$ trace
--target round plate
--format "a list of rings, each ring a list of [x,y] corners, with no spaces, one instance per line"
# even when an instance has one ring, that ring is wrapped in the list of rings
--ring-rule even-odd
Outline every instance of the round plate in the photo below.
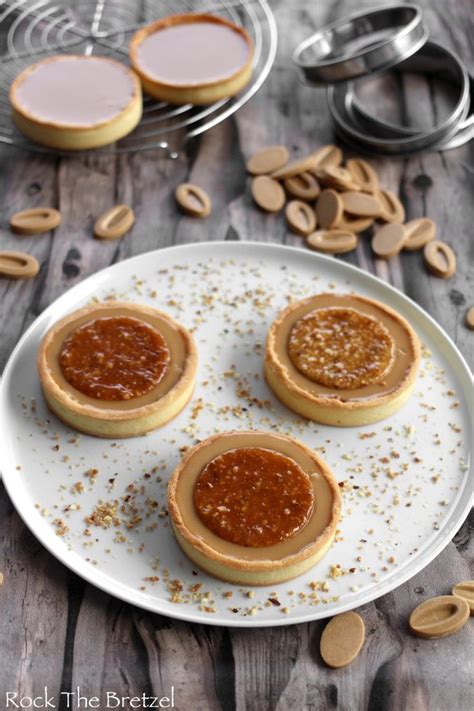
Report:
[[[432,560],[451,539],[468,511],[471,495],[468,477],[470,415],[468,397],[472,387],[468,368],[453,343],[424,311],[398,291],[364,272],[335,259],[292,248],[264,244],[223,242],[186,245],[144,254],[101,271],[70,290],[43,312],[18,343],[5,369],[1,395],[0,453],[4,482],[15,507],[31,531],[53,555],[88,582],[132,604],[176,618],[211,624],[242,626],[270,626],[307,621],[339,613],[375,599],[408,580]],[[335,545],[310,572],[286,584],[249,590],[217,581],[194,568],[173,539],[166,510],[166,483],[185,448],[219,430],[272,429],[298,438],[325,456],[343,490],[344,513]],[[171,424],[142,438],[112,441],[77,434],[58,421],[44,406],[34,362],[41,337],[60,317],[94,299],[118,298],[158,307],[194,330],[200,357],[197,389],[191,403]],[[389,303],[412,323],[425,347],[415,392],[399,414],[376,425],[346,429],[326,427],[300,419],[274,399],[262,377],[262,361],[265,337],[269,324],[289,301],[327,290],[341,292],[353,291]]]

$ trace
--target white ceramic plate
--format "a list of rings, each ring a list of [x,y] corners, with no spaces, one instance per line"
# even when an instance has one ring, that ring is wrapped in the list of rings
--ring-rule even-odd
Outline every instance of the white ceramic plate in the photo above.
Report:
[[[173,617],[205,623],[240,626],[271,626],[312,620],[354,608],[392,590],[428,564],[451,539],[469,510],[471,487],[468,477],[471,379],[466,365],[453,343],[427,314],[402,294],[373,277],[340,261],[298,249],[254,243],[202,243],[167,249],[145,254],[101,271],[69,291],[43,312],[18,343],[5,369],[1,397],[1,464],[5,486],[19,514],[40,542],[63,563],[92,584],[137,606]],[[237,428],[272,429],[295,436],[322,452],[344,488],[344,514],[336,544],[311,572],[287,584],[250,591],[220,582],[194,569],[175,542],[165,510],[167,479],[180,458],[180,449],[214,433]],[[159,307],[195,331],[200,357],[198,385],[192,402],[173,423],[144,437],[113,442],[75,434],[47,411],[42,398],[34,361],[40,339],[56,320],[91,300],[111,296]],[[325,427],[299,419],[275,400],[262,379],[262,351],[267,327],[288,300],[327,290],[354,291],[390,304],[412,323],[426,348],[414,396],[395,417],[375,425],[351,429]],[[113,507],[118,500],[117,521],[109,529],[85,522],[101,501]],[[98,470],[95,476],[86,475],[90,469]]]

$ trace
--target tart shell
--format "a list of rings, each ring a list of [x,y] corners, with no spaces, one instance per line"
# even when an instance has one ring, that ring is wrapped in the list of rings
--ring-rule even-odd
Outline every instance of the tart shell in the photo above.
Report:
[[[43,393],[50,410],[69,426],[84,433],[106,438],[117,438],[138,436],[164,425],[176,416],[186,406],[192,395],[194,388],[198,361],[195,343],[190,333],[167,315],[153,308],[127,303],[114,302],[110,303],[88,306],[72,313],[57,322],[46,334],[41,343],[37,359],[37,365]],[[126,409],[108,408],[104,401],[100,401],[101,407],[96,406],[71,387],[66,390],[57,381],[48,363],[47,352],[60,331],[80,318],[89,315],[93,317],[99,308],[105,308],[113,315],[122,314],[126,309],[128,315],[139,319],[141,314],[161,317],[174,327],[183,341],[186,355],[182,372],[176,383],[160,398],[145,405]]]
[[[395,387],[390,391],[377,396],[350,400],[350,396],[346,399],[333,395],[316,394],[305,389],[293,379],[289,369],[279,356],[276,346],[279,331],[283,324],[304,304],[309,304],[318,297],[312,297],[292,304],[283,311],[272,324],[267,337],[264,366],[265,377],[269,386],[280,401],[294,412],[308,419],[324,424],[343,427],[367,425],[385,419],[399,410],[408,398],[413,390],[421,356],[421,349],[418,337],[408,322],[394,310],[378,301],[350,294],[352,300],[361,304],[369,304],[392,318],[400,326],[407,335],[413,355],[410,366]]]
[[[178,484],[182,476],[186,476],[186,467],[190,459],[203,449],[208,447],[222,438],[246,435],[272,437],[272,433],[258,432],[238,432],[230,431],[213,436],[191,449],[174,472],[168,486],[168,505],[173,527],[178,543],[189,558],[207,572],[220,579],[231,583],[258,586],[284,582],[304,573],[315,565],[325,554],[332,544],[340,517],[342,505],[339,487],[326,463],[313,451],[300,442],[290,437],[279,435],[277,437],[304,453],[311,461],[315,469],[324,479],[332,496],[332,504],[330,521],[318,537],[294,553],[277,559],[265,558],[256,560],[240,558],[236,555],[229,555],[218,550],[206,540],[203,535],[197,535],[187,526],[178,503],[177,492]]]
[[[15,78],[11,86],[9,94],[13,121],[21,132],[36,143],[61,150],[86,150],[106,145],[114,142],[129,134],[138,124],[142,115],[142,94],[140,82],[136,74],[127,67],[109,58],[94,57],[95,60],[102,59],[107,62],[119,66],[122,71],[126,71],[133,83],[133,95],[130,101],[121,111],[111,118],[105,121],[87,126],[48,121],[35,116],[21,105],[16,96],[18,88],[25,79],[41,64],[60,60],[63,55],[57,55],[29,66]],[[70,58],[84,59],[83,55],[66,55]]]
[[[158,100],[177,105],[190,103],[196,105],[208,105],[225,98],[233,96],[242,90],[248,83],[251,77],[254,51],[252,39],[245,29],[222,18],[214,15],[202,13],[175,14],[152,23],[141,29],[133,36],[129,46],[129,54],[132,67],[140,78],[144,91],[149,95]],[[141,65],[138,55],[138,49],[141,43],[151,35],[165,28],[177,25],[196,22],[207,22],[222,25],[240,34],[247,43],[249,50],[248,59],[240,69],[228,77],[206,82],[183,84],[175,84],[158,79],[147,72]]]

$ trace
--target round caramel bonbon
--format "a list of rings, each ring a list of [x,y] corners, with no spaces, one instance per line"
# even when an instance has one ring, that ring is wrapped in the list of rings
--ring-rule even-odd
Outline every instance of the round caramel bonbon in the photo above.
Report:
[[[382,204],[382,210],[379,216],[379,219],[391,223],[403,223],[405,219],[405,210],[400,200],[393,192],[385,190],[378,190],[375,194]]]
[[[470,616],[474,615],[474,580],[469,580],[458,583],[454,586],[451,593],[455,596],[463,598],[468,603],[470,610]]]
[[[211,211],[211,202],[209,197],[203,189],[196,185],[189,183],[183,183],[176,188],[175,195],[176,201],[183,212],[189,216],[202,218],[208,216]]]
[[[17,234],[26,235],[32,235],[44,233],[54,229],[61,223],[61,216],[58,210],[48,207],[37,207],[35,208],[27,209],[14,214],[10,219],[10,224],[11,230]]]
[[[453,595],[445,595],[426,600],[419,605],[411,614],[409,620],[409,626],[412,633],[419,637],[427,639],[435,639],[445,637],[453,634],[462,628],[469,618],[470,614],[469,604],[464,598]]]
[[[343,204],[341,196],[334,190],[330,189],[326,189],[321,192],[316,204],[316,211],[317,223],[321,228],[328,229],[333,227],[341,220],[343,213]]]
[[[440,241],[432,240],[425,245],[424,250],[424,261],[427,268],[432,274],[440,278],[450,278],[456,272],[456,257],[452,249],[446,244]]]
[[[371,245],[374,252],[378,257],[386,259],[397,255],[401,250],[404,244],[405,238],[405,232],[403,226],[398,223],[384,225],[376,232],[372,239]]]
[[[248,172],[253,175],[260,175],[269,174],[281,168],[287,164],[289,157],[289,152],[285,146],[275,145],[266,148],[256,153],[247,161],[246,166]]]
[[[422,248],[429,242],[435,238],[436,232],[436,225],[430,218],[418,218],[405,223],[404,227],[406,236],[406,238],[403,249],[407,251],[414,251]]]
[[[98,239],[109,240],[114,240],[121,237],[130,230],[134,223],[135,219],[134,213],[132,209],[126,205],[116,205],[103,213],[96,221],[94,227],[94,234]]]
[[[360,192],[348,191],[341,194],[342,199],[345,212],[346,212],[359,217],[369,217],[373,218],[379,216],[383,208],[381,202],[376,196]]]
[[[321,657],[328,666],[332,668],[339,668],[347,666],[357,657],[363,646],[365,639],[365,626],[361,617],[356,613],[351,611],[343,613],[331,619],[323,631],[320,642],[320,649]]]
[[[253,199],[260,208],[268,212],[277,212],[282,209],[285,203],[285,193],[283,188],[277,181],[270,177],[261,175],[252,180],[251,189]]]
[[[39,272],[40,266],[38,260],[30,254],[16,251],[0,251],[0,276],[17,279],[34,277]]]
[[[379,188],[379,180],[377,174],[370,164],[365,160],[355,158],[357,159],[351,159],[347,161],[347,168],[353,178],[359,185],[362,191],[371,193],[377,191]]]
[[[308,201],[314,200],[320,195],[320,186],[315,177],[309,172],[307,171],[297,176],[285,179],[283,184],[288,194],[293,198]]]
[[[341,254],[351,251],[357,247],[357,235],[347,230],[337,228],[330,230],[318,230],[307,236],[307,243],[310,248],[329,254]]]
[[[308,235],[316,229],[316,216],[314,210],[305,202],[298,200],[293,200],[288,203],[285,209],[285,218],[290,229],[295,233],[304,236]]]

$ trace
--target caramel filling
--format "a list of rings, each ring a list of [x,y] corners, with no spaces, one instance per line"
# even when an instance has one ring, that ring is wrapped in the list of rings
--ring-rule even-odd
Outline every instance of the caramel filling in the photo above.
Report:
[[[393,339],[385,326],[373,318],[350,308],[333,307],[317,309],[307,314],[295,322],[290,332],[288,344],[288,352],[293,363],[297,370],[310,380],[331,388],[350,390],[377,383],[381,380],[392,365],[394,348]]]
[[[214,457],[201,472],[194,488],[194,501],[196,509],[203,523],[218,536],[235,544],[253,547],[263,547],[273,545],[293,536],[305,526],[313,509],[314,495],[309,477],[294,460],[277,452],[262,448],[252,447],[231,450]]]
[[[59,364],[65,378],[75,389],[88,396],[101,400],[119,401],[132,399],[147,393],[157,385],[166,374],[170,359],[170,353],[166,341],[160,332],[136,318],[124,316],[95,319],[77,328],[64,340],[59,355]]]

